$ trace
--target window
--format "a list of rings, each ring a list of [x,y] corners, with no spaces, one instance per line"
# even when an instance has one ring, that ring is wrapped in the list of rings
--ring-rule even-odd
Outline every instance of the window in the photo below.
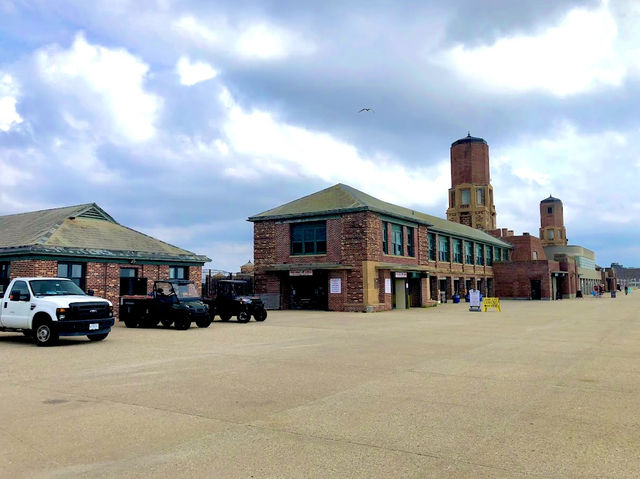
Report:
[[[450,206],[453,207],[455,206],[455,191],[451,191],[450,194]]]
[[[57,276],[61,278],[67,278],[71,279],[74,283],[83,290],[86,290],[85,267],[85,263],[58,263],[58,271]]]
[[[470,204],[470,190],[468,189],[465,189],[461,190],[461,205],[465,205],[465,206]]]
[[[138,277],[138,268],[120,268],[120,295],[147,295],[147,279]],[[185,272],[181,273],[185,275]],[[171,268],[170,273],[171,275]]]
[[[391,227],[392,247],[394,255],[403,255],[404,251],[403,244],[403,228],[401,225],[393,224],[392,222]]]
[[[439,248],[439,261],[450,261],[450,257],[449,236],[439,236],[439,242],[438,240]]]
[[[553,240],[554,238],[554,231],[552,230],[548,230],[548,238],[549,240]]]
[[[384,254],[388,254],[388,223],[384,221],[382,223],[382,246],[383,252]]]
[[[538,255],[537,251],[533,251],[532,254],[532,258],[533,260],[537,260],[538,259]]]
[[[476,264],[479,265],[484,265],[484,246],[481,244],[476,244]]]
[[[0,265],[0,295],[5,291],[7,287],[10,282],[9,267],[9,262],[2,262]]]
[[[10,292],[10,297],[12,301],[19,301],[23,298],[29,297],[30,295],[29,290],[25,281],[16,281],[13,286]]]
[[[169,269],[169,279],[188,279],[188,267],[178,266],[170,266]]]
[[[502,256],[501,249],[496,247],[495,250],[495,261],[501,261]]]
[[[503,252],[503,261],[508,261],[509,259],[508,257],[509,251],[508,249],[504,249]]]
[[[326,222],[311,222],[307,223],[299,223],[291,225],[291,255],[297,255],[322,254],[326,254],[327,249],[326,236]]]
[[[479,188],[476,190],[477,198],[477,204],[479,205],[483,205],[485,196],[484,195],[484,190],[483,188]]]
[[[123,278],[135,278],[137,275],[137,269],[135,268],[121,268],[120,271],[120,277]]]
[[[458,263],[462,263],[462,240],[454,238],[452,241],[453,245],[453,262]]]
[[[487,266],[491,266],[493,263],[493,247],[491,246],[486,246],[486,264]]]
[[[428,233],[428,237],[429,259],[435,262],[436,258],[436,235],[433,233]]]
[[[415,257],[414,236],[414,228],[408,227],[407,228],[407,255],[411,257]]]
[[[547,213],[550,214],[552,214],[553,210],[553,208],[552,207],[548,207],[547,209]]]
[[[468,241],[465,241],[464,245],[465,249],[465,264],[473,265],[474,262],[473,257],[473,243]]]

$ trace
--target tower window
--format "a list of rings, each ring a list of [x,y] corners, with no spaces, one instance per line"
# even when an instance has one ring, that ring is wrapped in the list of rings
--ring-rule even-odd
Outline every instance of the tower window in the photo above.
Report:
[[[552,207],[548,207],[547,209],[547,213],[550,214],[552,214],[553,210],[553,208]]]
[[[468,189],[464,189],[462,190],[461,191],[461,205],[469,205],[470,201],[470,190]]]
[[[554,231],[552,230],[548,230],[548,238],[549,240],[553,240],[554,238]]]
[[[484,195],[484,189],[480,188],[476,190],[477,197],[477,201],[476,201],[478,205],[483,205],[485,196]]]
[[[450,196],[450,205],[451,207],[455,207],[455,191],[451,191]]]

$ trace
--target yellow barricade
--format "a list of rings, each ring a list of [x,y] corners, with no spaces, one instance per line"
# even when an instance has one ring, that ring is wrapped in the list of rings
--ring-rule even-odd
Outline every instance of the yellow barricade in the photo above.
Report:
[[[492,307],[497,309],[497,311],[501,312],[500,301],[498,297],[486,297],[484,298],[483,299],[483,311],[486,312],[488,308]]]

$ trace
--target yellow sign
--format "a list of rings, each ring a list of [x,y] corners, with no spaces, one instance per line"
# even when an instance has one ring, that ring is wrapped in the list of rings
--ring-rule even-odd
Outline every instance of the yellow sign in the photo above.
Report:
[[[497,309],[497,311],[501,312],[500,301],[498,297],[486,297],[484,298],[483,299],[483,311],[486,312],[488,308],[492,307]]]

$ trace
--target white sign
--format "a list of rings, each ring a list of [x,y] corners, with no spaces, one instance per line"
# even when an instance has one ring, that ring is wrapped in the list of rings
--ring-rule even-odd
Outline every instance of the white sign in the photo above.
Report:
[[[385,278],[385,293],[387,294],[391,294],[391,279],[389,278]]]
[[[313,276],[313,270],[290,270],[289,272],[289,276]]]
[[[469,291],[470,301],[470,306],[473,307],[480,307],[480,291],[478,290],[472,289]]]
[[[341,292],[341,278],[331,278],[330,281],[330,293],[335,294],[340,294]]]
[[[407,272],[395,272],[395,277],[398,278],[407,278]]]

